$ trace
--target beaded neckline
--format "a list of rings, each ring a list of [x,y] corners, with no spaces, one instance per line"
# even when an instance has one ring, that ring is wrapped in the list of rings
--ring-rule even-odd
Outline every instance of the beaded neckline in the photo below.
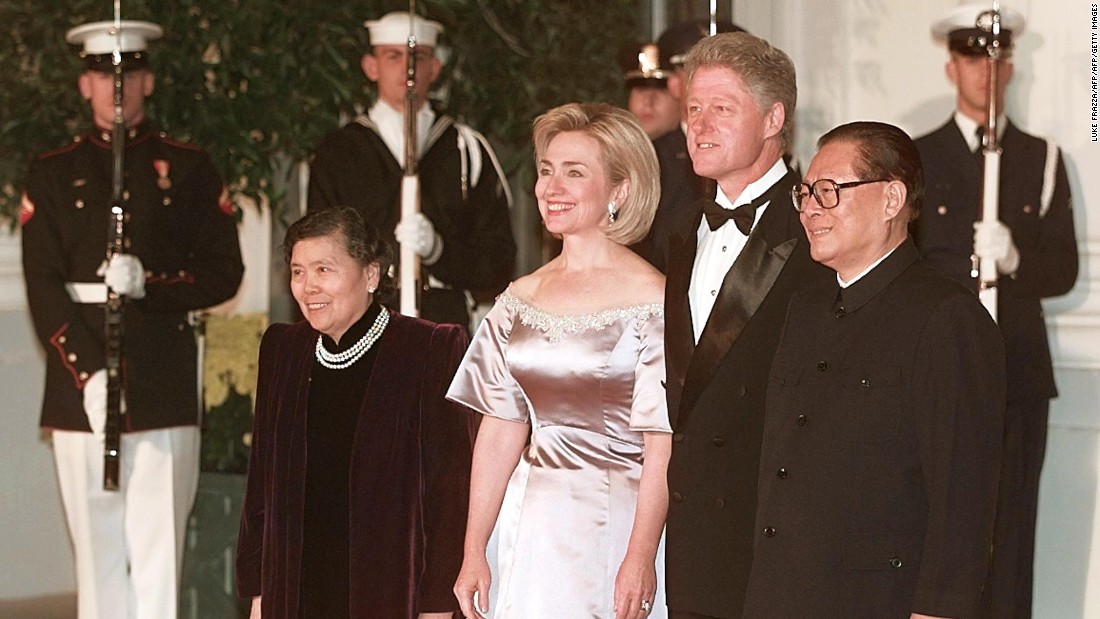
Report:
[[[319,335],[317,341],[315,349],[316,359],[323,367],[335,370],[344,369],[352,365],[365,355],[365,354],[381,336],[389,321],[389,314],[386,310],[382,309],[367,332],[354,344],[345,351],[338,353],[329,352],[323,345],[323,335]]]
[[[556,342],[566,334],[577,333],[586,330],[601,330],[623,319],[635,319],[643,321],[653,316],[663,316],[663,304],[658,303],[634,305],[618,308],[613,308],[591,313],[577,314],[558,314],[545,311],[533,306],[513,294],[509,287],[497,297],[498,302],[518,315],[522,324],[544,333],[550,342]]]

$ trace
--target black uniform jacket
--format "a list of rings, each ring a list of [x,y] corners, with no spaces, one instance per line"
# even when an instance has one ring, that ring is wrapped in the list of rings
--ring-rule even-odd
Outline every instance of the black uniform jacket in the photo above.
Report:
[[[1009,121],[1001,141],[1000,199],[999,218],[1009,227],[1021,258],[1016,274],[998,278],[998,322],[1005,340],[1009,401],[1035,401],[1057,396],[1043,313],[1040,299],[1065,294],[1073,287],[1079,268],[1068,177],[1058,149],[1048,147],[1048,141],[1024,133]],[[953,119],[935,131],[916,140],[925,171],[926,187],[923,211],[912,227],[919,251],[934,266],[977,292],[977,279],[970,274],[973,249],[973,223],[979,218],[981,209],[981,171]],[[1044,200],[1044,170],[1049,166],[1048,198]]]
[[[352,618],[415,619],[420,612],[458,611],[458,604],[451,590],[461,565],[475,419],[468,409],[445,400],[445,393],[466,349],[466,333],[452,325],[437,325],[391,312],[389,323],[381,337],[352,442],[350,485],[350,606]],[[236,557],[238,594],[245,598],[261,595],[264,619],[297,619],[299,606],[307,461],[305,450],[310,372],[319,335],[307,322],[273,325],[263,337],[247,487]]]
[[[125,301],[123,320],[123,372],[126,407],[124,432],[198,424],[196,341],[188,321],[188,312],[222,303],[237,291],[243,272],[233,208],[209,156],[197,147],[170,140],[146,124],[130,130],[124,160],[124,193],[126,252],[138,256],[146,271],[145,298]],[[104,306],[74,302],[65,288],[68,282],[104,282],[97,272],[106,257],[112,158],[109,132],[101,131],[82,137],[66,147],[38,156],[30,165],[22,227],[23,263],[29,305],[36,333],[46,351],[47,373],[41,423],[42,427],[89,432],[82,401],[82,388],[89,375],[105,366]]]
[[[995,325],[976,297],[920,259],[915,246],[907,240],[868,274],[841,292],[835,280],[818,283],[794,296],[771,372],[760,473],[754,560],[744,616],[750,618],[854,617],[907,619],[912,612],[945,617],[975,617],[988,560],[998,482],[1005,390],[1003,346]]]
[[[768,192],[771,200],[724,280],[699,343],[695,345],[687,294],[696,251],[696,232],[702,217],[701,202],[693,205],[694,214],[672,239],[666,294],[666,350],[668,407],[673,431],[673,447],[668,476],[670,494],[666,552],[668,602],[669,608],[720,617],[739,618],[751,562],[760,443],[762,435],[767,377],[790,295],[811,281],[830,277],[831,272],[810,259],[805,233],[790,202],[790,188],[799,181],[790,169]]]
[[[633,247],[636,251],[662,272],[667,273],[670,237],[677,228],[687,225],[694,214],[691,205],[700,198],[714,195],[715,188],[714,181],[697,176],[693,169],[693,164],[688,152],[685,133],[678,127],[653,141],[660,168],[661,195],[652,225],[646,238]]]
[[[464,290],[474,292],[476,297],[490,299],[504,288],[513,276],[515,248],[510,221],[508,197],[486,149],[480,142],[471,144],[464,138],[467,148],[480,149],[482,164],[479,179],[464,178],[463,171],[467,155],[457,146],[460,134],[452,118],[439,116],[428,135],[429,145],[419,154],[420,210],[433,224],[443,241],[443,251],[437,262],[424,270],[450,288],[424,291],[419,315],[432,321],[470,324]],[[311,168],[308,206],[310,210],[335,206],[350,206],[355,208],[398,248],[392,232],[399,220],[402,168],[378,133],[367,122],[350,123],[326,137],[317,148]]]

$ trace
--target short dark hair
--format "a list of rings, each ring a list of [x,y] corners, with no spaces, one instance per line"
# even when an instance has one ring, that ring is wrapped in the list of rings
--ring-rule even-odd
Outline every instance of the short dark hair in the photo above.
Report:
[[[394,252],[389,242],[383,238],[375,226],[365,221],[361,214],[353,208],[344,206],[311,211],[288,227],[282,247],[285,261],[290,264],[294,247],[299,242],[306,239],[331,236],[342,238],[346,252],[363,267],[378,263],[379,269],[379,281],[375,295],[381,304],[388,301],[396,289],[396,283],[390,273]]]
[[[854,145],[859,157],[858,161],[853,162],[853,169],[861,179],[888,179],[900,181],[905,185],[907,192],[906,205],[909,209],[909,220],[917,219],[922,206],[924,187],[924,175],[919,152],[910,136],[900,128],[886,123],[871,121],[857,121],[838,126],[821,136],[817,142],[818,150],[833,142],[846,142]]]

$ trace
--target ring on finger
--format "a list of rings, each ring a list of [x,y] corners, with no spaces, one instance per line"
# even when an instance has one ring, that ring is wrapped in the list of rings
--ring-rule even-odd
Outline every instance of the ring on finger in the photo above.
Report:
[[[647,600],[641,600],[641,610],[646,613],[650,612],[652,608],[652,603]]]

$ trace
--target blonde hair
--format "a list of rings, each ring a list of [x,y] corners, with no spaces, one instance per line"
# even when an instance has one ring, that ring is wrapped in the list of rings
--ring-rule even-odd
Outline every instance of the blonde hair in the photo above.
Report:
[[[618,206],[616,220],[606,227],[605,234],[610,240],[623,245],[629,245],[644,239],[653,221],[660,195],[659,167],[653,145],[644,131],[631,114],[625,110],[603,103],[571,103],[554,108],[539,116],[533,123],[533,138],[536,160],[541,160],[553,138],[562,133],[575,131],[592,138],[599,144],[601,157],[609,182],[614,187],[627,180],[629,187],[626,198]]]
[[[760,110],[765,113],[774,103],[779,102],[784,106],[785,119],[780,138],[785,148],[791,144],[797,97],[796,69],[788,55],[764,40],[744,32],[734,32],[705,37],[692,48],[685,62],[689,83],[699,68],[713,66],[727,69],[738,75],[748,89]]]

